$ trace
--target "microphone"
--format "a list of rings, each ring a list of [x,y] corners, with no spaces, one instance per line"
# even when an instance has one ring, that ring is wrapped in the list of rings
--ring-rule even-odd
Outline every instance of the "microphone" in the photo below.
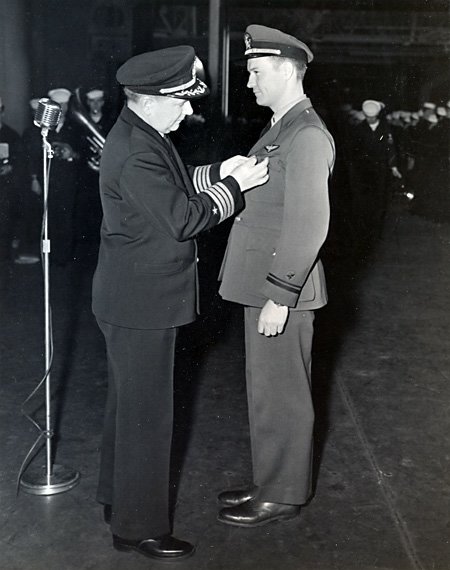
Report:
[[[41,98],[39,100],[34,119],[34,125],[35,125],[43,130],[45,129],[50,130],[55,129],[59,122],[61,115],[61,106],[57,103],[48,98]]]

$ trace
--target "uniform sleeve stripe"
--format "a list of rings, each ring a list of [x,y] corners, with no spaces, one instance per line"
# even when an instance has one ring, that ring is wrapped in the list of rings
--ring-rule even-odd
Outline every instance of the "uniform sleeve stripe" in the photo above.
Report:
[[[286,282],[277,277],[271,273],[270,272],[266,278],[267,282],[268,281],[274,285],[275,285],[283,289],[292,293],[298,294],[302,290],[301,286],[296,286]]]
[[[211,184],[210,173],[211,165],[207,165],[203,166],[199,166],[195,168],[193,176],[193,181],[194,187],[197,193],[201,192],[208,188]]]
[[[218,207],[220,214],[220,221],[222,221],[227,218],[226,217],[225,213],[226,209],[226,205],[224,201],[220,195],[214,192],[214,188],[212,188],[205,191],[205,192],[209,194]]]
[[[220,214],[220,222],[227,218],[231,216],[234,212],[235,206],[233,197],[226,185],[221,182],[219,182],[203,191],[213,199],[219,210]]]

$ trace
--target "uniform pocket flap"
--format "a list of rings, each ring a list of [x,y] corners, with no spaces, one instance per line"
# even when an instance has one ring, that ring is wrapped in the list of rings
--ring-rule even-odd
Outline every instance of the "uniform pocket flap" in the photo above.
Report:
[[[252,228],[248,236],[246,246],[246,251],[259,251],[273,253],[276,251],[276,246],[278,242],[279,236],[279,232],[275,230],[262,228],[256,229]]]
[[[175,261],[164,263],[146,263],[134,262],[134,273],[137,275],[141,275],[164,274],[164,275],[176,273],[180,271],[185,267],[186,263],[181,260],[177,260],[179,261]]]

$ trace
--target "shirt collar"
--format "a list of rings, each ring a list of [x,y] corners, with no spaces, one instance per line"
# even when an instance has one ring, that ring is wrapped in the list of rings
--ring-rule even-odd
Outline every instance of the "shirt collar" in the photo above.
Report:
[[[278,121],[293,107],[300,102],[306,99],[308,97],[304,94],[302,94],[302,95],[291,101],[285,105],[275,113],[273,115],[271,121],[271,126],[272,126]]]

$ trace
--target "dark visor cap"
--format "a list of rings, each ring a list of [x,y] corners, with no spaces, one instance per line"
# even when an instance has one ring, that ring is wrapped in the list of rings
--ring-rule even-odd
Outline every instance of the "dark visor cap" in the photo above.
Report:
[[[279,30],[256,24],[248,26],[244,37],[245,45],[245,57],[249,58],[273,56],[286,57],[298,60],[306,64],[311,62],[314,56],[309,47],[303,42],[294,37]]]
[[[209,94],[209,90],[206,84],[197,77],[196,65],[201,65],[195,54],[194,48],[190,46],[175,46],[164,49],[144,53],[133,57],[127,61],[118,69],[116,76],[118,83],[137,93],[150,95],[163,96],[189,100],[203,97]]]

